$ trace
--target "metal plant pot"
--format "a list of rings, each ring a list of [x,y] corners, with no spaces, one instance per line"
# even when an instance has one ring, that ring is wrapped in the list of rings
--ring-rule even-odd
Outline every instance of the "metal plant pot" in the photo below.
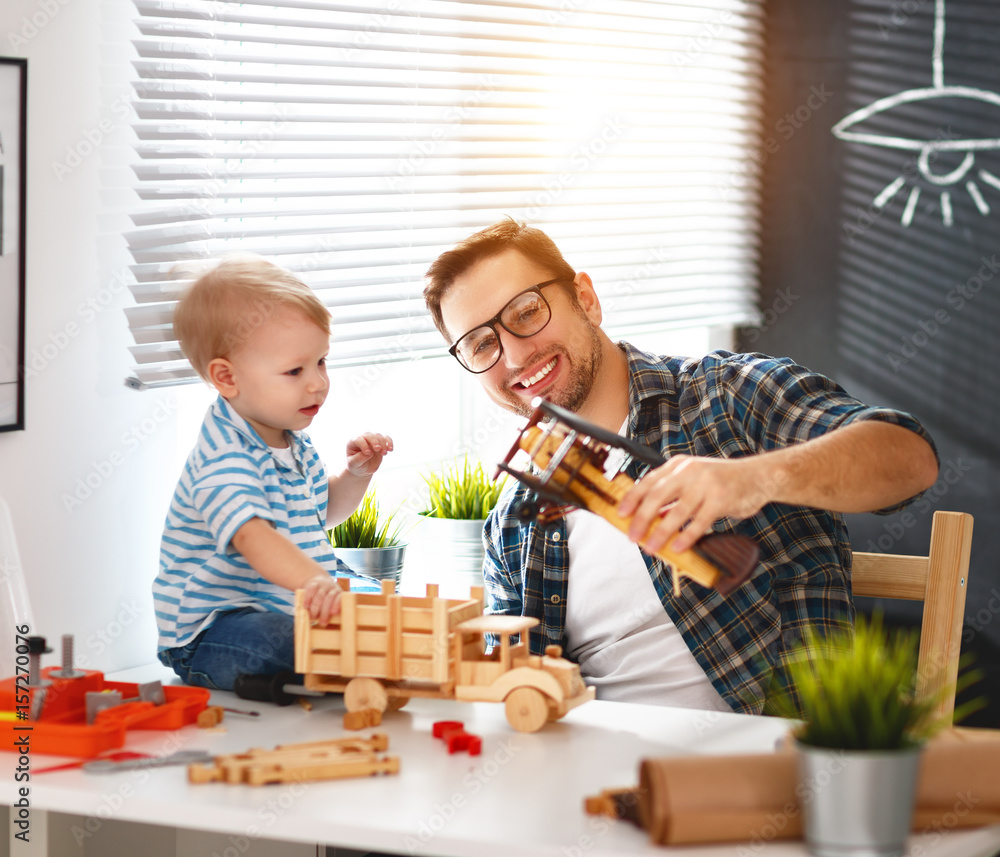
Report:
[[[899,857],[906,853],[906,841],[912,823],[921,748],[893,751],[845,751],[814,747],[797,742],[800,779],[798,791],[802,807],[806,844],[811,853],[820,857]]]
[[[380,580],[392,580],[398,585],[403,564],[406,544],[389,547],[379,548],[349,548],[337,547],[333,549],[334,554],[343,562],[356,572]]]

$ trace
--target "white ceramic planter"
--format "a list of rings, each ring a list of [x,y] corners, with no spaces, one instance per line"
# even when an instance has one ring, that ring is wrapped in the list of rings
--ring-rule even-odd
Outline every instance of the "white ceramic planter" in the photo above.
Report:
[[[483,585],[482,567],[485,555],[482,539],[482,534],[485,521],[420,517],[418,526],[419,536],[424,547],[427,567],[424,576],[428,583],[438,583],[451,589],[460,589]]]
[[[810,852],[821,857],[899,857],[906,853],[906,842],[913,818],[920,753],[920,748],[895,751],[842,751],[813,747],[797,742],[800,778],[799,790],[802,807],[806,843]]]

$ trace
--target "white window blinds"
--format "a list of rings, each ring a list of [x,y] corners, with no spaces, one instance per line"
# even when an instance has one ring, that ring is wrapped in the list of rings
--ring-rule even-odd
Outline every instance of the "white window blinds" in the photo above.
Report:
[[[185,283],[170,276],[174,264],[243,250],[259,253],[300,275],[330,307],[335,324],[331,364],[366,363],[444,353],[444,344],[428,319],[422,300],[423,274],[435,256],[475,230],[507,215],[541,226],[557,241],[571,265],[592,274],[605,307],[605,328],[614,335],[682,325],[753,320],[758,211],[754,152],[758,151],[762,43],[760,2],[655,2],[647,0],[516,2],[273,0],[135,0],[135,207],[127,241],[133,257],[135,307],[125,310],[136,342],[134,387],[176,383],[194,376],[172,335],[172,305]]]

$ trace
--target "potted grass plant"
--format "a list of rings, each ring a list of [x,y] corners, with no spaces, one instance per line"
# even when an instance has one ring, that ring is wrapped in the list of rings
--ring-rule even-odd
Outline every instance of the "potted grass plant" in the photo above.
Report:
[[[401,539],[403,525],[398,516],[398,509],[383,514],[374,492],[370,489],[364,496],[355,511],[344,521],[327,532],[336,556],[353,570],[363,575],[380,580],[391,579],[398,584],[405,555],[406,544]]]
[[[434,569],[432,574],[436,582],[446,583],[453,582],[470,586],[481,586],[483,582],[482,571],[484,556],[482,536],[486,518],[495,506],[507,480],[493,481],[480,462],[472,466],[467,455],[464,459],[422,475],[427,491],[427,499],[419,514],[421,521],[420,527],[426,538],[434,544]]]
[[[916,693],[916,637],[911,633],[888,633],[879,615],[869,620],[860,617],[852,633],[848,626],[822,639],[807,630],[802,644],[791,652],[787,666],[787,683],[771,700],[778,712],[804,721],[794,732],[800,778],[797,793],[801,799],[806,842],[811,853],[825,857],[856,855],[891,857],[904,854],[913,814],[919,760],[922,746],[934,732],[946,725],[935,714],[938,696],[920,698]]]

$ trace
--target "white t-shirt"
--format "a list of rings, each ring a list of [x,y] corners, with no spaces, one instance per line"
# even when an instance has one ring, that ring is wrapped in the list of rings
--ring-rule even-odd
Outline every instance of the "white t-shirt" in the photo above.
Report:
[[[567,654],[577,660],[586,683],[595,687],[599,699],[729,712],[733,709],[720,697],[661,604],[638,546],[600,516],[580,510],[567,514],[569,557],[566,624]]]
[[[269,449],[273,456],[287,467],[296,472],[300,472],[300,468],[295,460],[291,447],[286,447],[282,448],[269,446]]]

